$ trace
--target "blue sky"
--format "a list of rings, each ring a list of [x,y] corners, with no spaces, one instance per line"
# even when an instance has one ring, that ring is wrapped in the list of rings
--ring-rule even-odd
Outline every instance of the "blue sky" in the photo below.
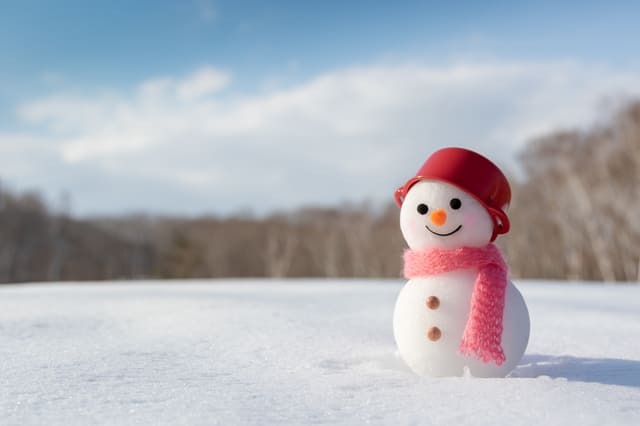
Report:
[[[3,1],[0,22],[0,182],[16,189],[36,188],[53,201],[63,190],[71,194],[74,212],[79,215],[139,211],[182,214],[225,213],[246,209],[259,213],[311,204],[335,204],[347,199],[385,201],[390,189],[410,175],[430,151],[444,145],[464,145],[486,153],[508,168],[518,168],[512,158],[528,139],[559,126],[588,126],[600,110],[603,99],[635,96],[640,88],[638,49],[640,5],[636,2],[377,2],[337,2],[109,1]]]
[[[0,50],[2,66],[3,92],[15,97],[36,90],[34,84],[45,74],[58,75],[78,86],[107,85],[127,86],[158,72],[179,73],[207,63],[232,69],[248,87],[253,86],[268,73],[293,79],[336,67],[390,58],[435,60],[460,54],[503,56],[527,59],[581,58],[623,66],[637,65],[638,59],[632,47],[640,34],[637,23],[640,6],[637,2],[540,1],[532,2],[497,1],[405,2],[309,2],[281,1],[216,2],[204,0],[184,1],[43,1],[24,0],[5,2],[0,19]]]

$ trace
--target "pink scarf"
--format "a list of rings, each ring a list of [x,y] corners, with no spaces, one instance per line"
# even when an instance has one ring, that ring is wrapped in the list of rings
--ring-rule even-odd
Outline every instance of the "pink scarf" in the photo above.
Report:
[[[466,247],[448,250],[438,249],[416,250],[407,249],[404,254],[404,276],[408,279],[419,277],[430,276],[462,269],[478,268],[478,274],[475,282],[471,300],[470,313],[459,348],[459,353],[466,355],[473,354],[484,362],[494,361],[499,366],[506,360],[501,343],[501,339],[503,328],[503,316],[508,267],[498,247],[493,244],[489,244],[483,247],[477,248]]]

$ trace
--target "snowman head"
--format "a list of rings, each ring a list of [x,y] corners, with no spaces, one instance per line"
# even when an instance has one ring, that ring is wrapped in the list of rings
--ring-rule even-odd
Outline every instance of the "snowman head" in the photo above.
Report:
[[[461,247],[478,247],[493,241],[498,235],[508,232],[510,227],[509,220],[505,212],[511,198],[511,191],[507,179],[497,166],[481,155],[470,150],[462,148],[444,148],[432,154],[413,177],[395,192],[396,203],[401,207],[400,223],[403,234],[410,248],[414,249],[429,248],[440,248],[451,249]]]
[[[405,197],[401,207],[400,224],[403,235],[410,249],[424,249],[431,248],[452,249],[462,247],[480,247],[489,243],[492,239],[494,223],[486,209],[474,198],[465,192],[450,184],[434,180],[424,180],[413,185]]]

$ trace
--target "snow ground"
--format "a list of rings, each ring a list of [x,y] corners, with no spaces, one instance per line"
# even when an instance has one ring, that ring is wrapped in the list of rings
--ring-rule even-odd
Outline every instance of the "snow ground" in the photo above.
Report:
[[[551,425],[640,425],[640,285],[597,285],[527,282],[518,284],[529,306],[532,320],[532,333],[527,353],[517,369],[506,379],[447,378],[435,379],[416,377],[396,358],[391,323],[393,306],[403,281],[224,281],[206,282],[23,285],[0,287],[0,424],[300,424]]]

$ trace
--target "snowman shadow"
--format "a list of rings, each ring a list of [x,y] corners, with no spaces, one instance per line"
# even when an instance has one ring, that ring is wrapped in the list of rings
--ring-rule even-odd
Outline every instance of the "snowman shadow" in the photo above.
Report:
[[[564,378],[569,381],[575,381],[632,387],[640,388],[640,361],[614,358],[593,358],[566,356],[557,356],[538,354],[530,354],[524,356],[515,370],[511,372],[510,377],[519,378],[536,378],[542,376],[558,379]]]

